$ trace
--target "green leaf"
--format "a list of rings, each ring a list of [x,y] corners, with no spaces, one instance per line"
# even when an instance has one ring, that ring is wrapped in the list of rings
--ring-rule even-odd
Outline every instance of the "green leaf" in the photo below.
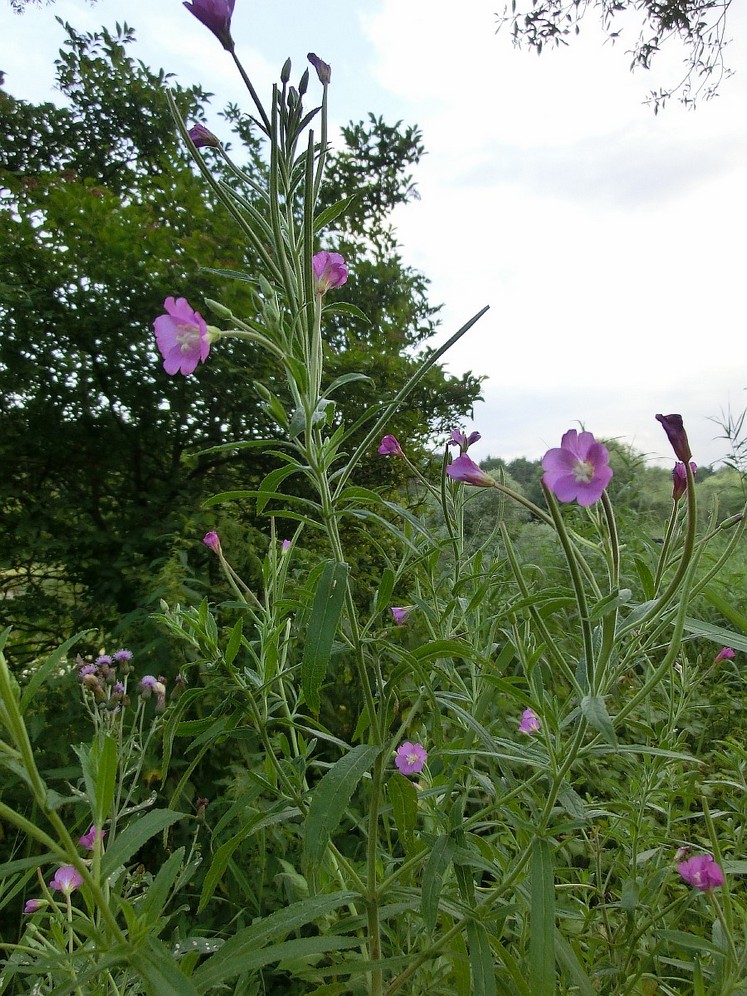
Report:
[[[686,617],[684,624],[685,630],[709,640],[720,647],[727,646],[740,651],[747,652],[747,635],[740,635],[721,627],[694,619]]]
[[[374,382],[372,378],[364,374],[352,372],[337,377],[324,392],[329,396],[340,387],[349,383],[363,380],[373,384]]]
[[[198,991],[192,981],[183,974],[169,949],[162,943],[152,937],[148,937],[143,945],[130,957],[130,963],[144,982],[148,996],[198,996]]]
[[[321,212],[314,220],[314,233],[318,232],[326,227],[339,217],[345,213],[358,197],[355,193],[353,196],[342,198]]]
[[[417,819],[417,791],[412,781],[399,772],[395,772],[389,779],[387,783],[387,788],[392,805],[394,821],[398,831],[401,843],[409,856],[414,850],[414,831]]]
[[[379,613],[388,608],[391,604],[391,598],[395,580],[394,572],[386,566],[382,571],[375,603],[375,612]]]
[[[747,617],[734,606],[711,587],[707,587],[703,593],[706,600],[712,605],[733,625],[747,635]]]
[[[474,920],[469,919],[467,923],[467,936],[469,951],[469,958],[472,975],[472,990],[473,996],[497,996],[495,968],[488,934],[484,925]]]
[[[94,822],[97,828],[101,829],[109,816],[113,803],[116,790],[118,766],[118,749],[115,740],[108,735],[104,735],[102,740],[95,741],[91,754],[91,760],[94,767],[96,782],[96,803],[94,813]]]
[[[632,591],[629,589],[620,589],[612,592],[594,604],[589,614],[589,619],[592,621],[605,616],[629,602],[632,596]]]
[[[185,814],[176,812],[166,809],[150,811],[134,822],[130,823],[105,852],[102,862],[102,873],[104,877],[112,874],[119,866],[123,865],[151,838],[169,826],[185,818]]]
[[[155,923],[161,916],[166,906],[169,897],[169,893],[180,872],[186,848],[180,847],[174,852],[160,868],[153,882],[145,892],[139,911],[146,923]]]
[[[334,639],[344,602],[349,568],[347,564],[329,560],[325,564],[318,582],[310,616],[301,667],[301,682],[305,699],[310,709],[318,713],[320,706],[320,689],[326,675]]]
[[[292,464],[288,464],[279,467],[267,474],[259,486],[256,505],[257,515],[261,514],[266,506],[269,500],[276,495],[278,486],[287,478],[292,475],[299,472],[299,467]]]
[[[532,843],[530,862],[531,897],[530,920],[529,967],[530,986],[533,996],[555,996],[555,917],[554,866],[551,846],[549,842],[540,838],[535,838]]]
[[[432,933],[435,929],[440,896],[444,875],[452,860],[455,847],[454,841],[447,835],[442,835],[437,838],[430,855],[423,876],[421,907],[421,913],[426,929]]]
[[[580,706],[582,714],[589,724],[602,735],[606,742],[614,746],[618,743],[614,728],[603,697],[599,696],[586,695],[581,700]]]
[[[654,577],[647,563],[639,557],[635,557],[634,562],[635,568],[643,591],[644,599],[649,600],[654,598],[655,592]]]
[[[371,767],[380,751],[378,745],[360,745],[353,748],[339,759],[326,773],[314,789],[305,826],[304,845],[304,864],[312,869],[319,867],[332,834],[336,829],[359,781]]]
[[[44,663],[35,669],[30,680],[24,689],[20,702],[20,711],[22,715],[34,698],[39,688],[44,684],[50,673],[60,666],[61,661],[67,656],[67,652],[79,641],[88,635],[93,630],[85,630],[70,638],[54,651],[50,655]]]
[[[228,666],[232,665],[241,646],[243,631],[243,618],[239,617],[231,632],[224,656],[225,661]]]
[[[580,963],[573,948],[560,931],[556,929],[555,936],[555,951],[559,965],[565,976],[571,980],[581,996],[598,996],[598,992]]]

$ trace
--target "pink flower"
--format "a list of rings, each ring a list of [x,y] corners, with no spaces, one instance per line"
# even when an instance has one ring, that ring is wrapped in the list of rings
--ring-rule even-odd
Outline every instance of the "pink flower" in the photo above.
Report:
[[[413,607],[411,606],[404,607],[391,607],[390,610],[396,625],[400,626],[404,625]]]
[[[677,462],[674,467],[672,472],[673,484],[673,494],[672,492],[673,501],[676,502],[684,495],[687,489],[687,474],[685,462]],[[693,475],[695,475],[697,468],[695,463],[691,461],[690,466]]]
[[[168,314],[159,316],[153,323],[158,347],[164,359],[164,369],[170,376],[179,372],[186,376],[194,372],[199,362],[204,362],[210,351],[210,336],[205,322],[199,313],[192,310],[186,299],[169,297],[164,300],[164,307]]]
[[[662,415],[658,413],[655,417],[662,425],[673,448],[678,460],[684,462],[688,462],[692,455],[687,436],[684,426],[682,416],[678,414]]]
[[[614,474],[609,465],[609,452],[590,432],[583,432],[579,435],[574,428],[563,434],[560,447],[549,450],[542,459],[543,483],[562,502],[577,501],[579,505],[588,506],[599,500]]]
[[[399,771],[404,775],[417,774],[421,772],[429,755],[421,744],[417,743],[403,742],[396,751],[395,764]]]
[[[220,147],[220,140],[207,128],[201,124],[195,124],[188,132],[189,136],[196,148],[209,147]]]
[[[447,444],[449,446],[459,446],[462,454],[466,452],[471,445],[478,441],[481,437],[480,432],[474,431],[468,436],[462,431],[458,429],[453,429]]]
[[[28,900],[25,904],[23,912],[26,915],[32,914],[36,912],[42,908],[42,902],[37,899],[33,898]]]
[[[283,539],[281,546],[281,552],[286,553],[290,550],[291,546],[291,540],[287,539]]]
[[[210,549],[218,555],[221,551],[221,544],[217,532],[213,531],[209,531],[203,538],[203,543]]]
[[[404,453],[397,439],[394,435],[388,434],[383,437],[377,452],[381,455],[404,457]]]
[[[232,51],[234,47],[230,32],[230,23],[234,8],[235,0],[192,0],[192,2],[184,2],[184,6],[215,35],[227,51]]]
[[[113,656],[113,660],[118,663],[125,662],[132,660],[133,654],[130,650],[126,649],[120,649],[119,651],[115,652]]]
[[[55,891],[59,890],[66,896],[70,896],[71,893],[83,883],[82,875],[72,866],[68,865],[58,869],[54,877],[49,884],[50,888]]]
[[[329,84],[331,80],[331,67],[314,53],[308,53],[307,57],[308,60],[315,69],[320,82],[324,85]]]
[[[471,485],[485,487],[493,487],[495,482],[492,477],[481,469],[465,452],[458,457],[446,468],[447,475],[453,480],[463,482]]]
[[[95,825],[91,825],[88,832],[79,838],[79,844],[84,847],[89,851],[94,851],[95,841],[98,838],[101,842],[106,834],[105,830],[97,831]],[[124,686],[121,686],[121,690],[120,695],[124,690]]]
[[[732,648],[724,647],[718,653],[714,659],[714,665],[719,663],[725,660],[732,660],[735,656],[735,652]]]
[[[312,267],[315,279],[315,285],[316,293],[321,295],[346,283],[348,276],[348,271],[343,258],[339,253],[321,251],[312,257]]]
[[[724,885],[724,877],[722,869],[715,861],[712,855],[697,855],[681,863],[677,867],[679,873],[683,880],[693,887],[702,891],[710,891]]]
[[[537,715],[531,708],[527,708],[522,714],[522,717],[518,728],[519,732],[524,733],[530,736],[539,731],[541,727],[540,721]]]

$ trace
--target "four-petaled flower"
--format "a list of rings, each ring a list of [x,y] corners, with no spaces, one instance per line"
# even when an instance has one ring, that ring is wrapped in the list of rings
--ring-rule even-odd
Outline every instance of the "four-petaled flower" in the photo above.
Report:
[[[478,431],[474,431],[467,436],[464,432],[458,429],[453,429],[447,443],[448,446],[459,446],[461,453],[464,454],[470,446],[480,440],[481,435]]]
[[[609,453],[606,447],[599,443],[590,432],[583,432],[579,435],[576,429],[570,429],[563,435],[560,447],[549,450],[542,460],[544,485],[562,502],[577,501],[580,506],[589,506],[599,500],[614,474],[609,465]]]
[[[421,772],[427,760],[428,754],[424,747],[419,743],[403,742],[396,751],[395,764],[398,770],[404,775],[417,774]]]
[[[198,123],[188,130],[188,134],[196,148],[211,147],[220,147],[220,141],[208,128],[203,125]]]
[[[518,728],[519,732],[524,733],[530,736],[539,731],[541,727],[540,721],[533,709],[528,708],[522,713],[522,717]]]
[[[348,278],[348,271],[343,258],[339,253],[322,251],[315,254],[312,259],[312,266],[315,282],[316,293],[321,296],[331,290],[345,284]]]
[[[106,830],[97,830],[95,825],[91,825],[87,833],[83,835],[79,838],[79,844],[90,851],[94,851],[95,842],[97,838],[102,841],[106,834]],[[121,686],[121,691],[124,692],[124,686]]]
[[[71,864],[58,869],[54,877],[49,883],[50,889],[62,891],[63,895],[68,896],[83,883],[83,879],[80,873]]]
[[[387,434],[382,439],[377,451],[379,455],[395,456],[404,457],[404,453],[395,435]]]
[[[307,57],[308,60],[315,69],[320,82],[324,85],[330,84],[331,78],[331,67],[314,53],[308,53]]]
[[[687,488],[687,472],[685,462],[677,462],[672,470],[673,486],[672,498],[675,503],[685,494]],[[694,477],[698,468],[695,463],[691,461],[690,467]]]
[[[692,455],[686,432],[684,426],[682,416],[678,414],[673,414],[667,415],[657,414],[655,417],[662,425],[672,446],[676,456],[679,461],[686,462],[690,461]]]
[[[213,531],[209,531],[203,538],[203,543],[210,549],[217,554],[221,552],[221,544],[217,532]]]
[[[714,659],[714,665],[719,663],[725,660],[732,660],[735,656],[735,652],[732,648],[724,647],[717,654]]]
[[[447,475],[453,480],[476,486],[487,487],[493,487],[495,483],[492,477],[478,466],[466,453],[463,453],[446,468]]]
[[[395,623],[398,627],[404,625],[413,607],[411,606],[406,606],[402,607],[391,607],[390,610]]]
[[[710,891],[724,885],[724,876],[721,868],[711,855],[697,855],[677,865],[677,869],[683,880],[693,887],[702,891]]]
[[[164,300],[164,307],[168,314],[159,316],[153,323],[158,347],[164,359],[164,369],[170,376],[179,372],[186,376],[193,373],[199,363],[205,361],[210,351],[210,335],[206,323],[199,313],[192,310],[186,299],[169,297]]]
[[[215,35],[227,51],[233,51],[234,45],[230,31],[230,24],[236,0],[192,0],[192,2],[184,2],[184,6]]]

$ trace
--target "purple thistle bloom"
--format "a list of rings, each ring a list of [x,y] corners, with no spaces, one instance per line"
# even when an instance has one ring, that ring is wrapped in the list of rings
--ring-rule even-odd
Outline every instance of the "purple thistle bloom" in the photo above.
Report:
[[[522,713],[522,717],[518,728],[519,732],[524,733],[530,736],[539,731],[541,727],[540,721],[534,710],[528,708]]]
[[[407,606],[403,607],[391,607],[390,610],[395,623],[397,626],[401,626],[405,624],[409,615],[412,610],[413,606]]]
[[[711,855],[697,855],[681,863],[677,867],[678,872],[685,882],[697,889],[708,892],[716,888],[724,885],[724,876],[721,868]]]
[[[319,79],[322,84],[325,85],[329,84],[331,80],[331,67],[314,53],[308,53],[307,58],[316,71]]]
[[[203,538],[203,543],[210,549],[218,555],[221,551],[221,544],[217,532],[213,531],[209,531]]]
[[[397,439],[394,435],[388,434],[383,437],[377,451],[379,455],[404,457],[404,453]]]
[[[334,289],[346,283],[348,278],[348,271],[343,258],[339,253],[322,251],[315,254],[312,259],[312,267],[315,280],[315,289],[317,294],[321,296]]]
[[[677,502],[685,493],[687,489],[687,474],[685,462],[677,462],[674,467],[672,472],[673,484],[673,490],[672,497],[674,502]],[[690,462],[691,472],[695,475],[697,468],[695,462]]]
[[[88,663],[79,668],[78,674],[80,680],[89,675],[96,674],[97,669],[95,664]]]
[[[97,837],[101,842],[106,834],[105,830],[97,831],[95,825],[91,825],[87,833],[83,835],[79,838],[79,844],[89,851],[93,851]]]
[[[188,134],[196,148],[211,147],[216,148],[220,146],[220,141],[208,128],[203,125],[198,123],[188,130]]]
[[[40,900],[33,898],[28,900],[25,904],[23,912],[24,914],[29,915],[34,913],[41,909],[43,904]]]
[[[118,663],[125,662],[131,660],[133,656],[133,654],[130,650],[126,649],[121,649],[113,655],[113,660]]]
[[[686,432],[684,426],[682,416],[678,414],[665,415],[657,414],[655,417],[662,425],[678,460],[684,462],[690,461],[692,455]]]
[[[184,6],[215,35],[227,51],[233,51],[234,45],[230,32],[230,23],[234,8],[235,0],[192,0],[192,2],[183,2]]]
[[[577,501],[580,506],[589,506],[599,500],[613,476],[613,472],[609,465],[609,452],[590,432],[583,432],[579,435],[576,429],[570,429],[563,435],[560,447],[549,450],[542,460],[544,485],[562,502]]]
[[[164,307],[168,314],[157,317],[153,323],[158,347],[164,359],[163,369],[170,375],[180,373],[186,376],[194,372],[198,364],[206,360],[210,351],[210,335],[206,324],[200,314],[192,310],[186,299],[169,297],[164,300]]]
[[[727,647],[723,647],[714,658],[714,665],[719,663],[725,660],[729,660],[734,659],[735,655],[735,651],[731,648]]]
[[[97,657],[95,663],[98,666],[111,665],[113,661],[111,656],[107,655],[102,655]]]
[[[58,869],[54,877],[49,884],[50,888],[54,891],[59,890],[66,896],[70,896],[71,893],[83,883],[82,875],[71,865],[67,865]]]
[[[487,487],[493,487],[495,483],[492,477],[480,468],[466,453],[463,453],[446,468],[447,475],[453,480],[469,484],[474,486]]]
[[[398,770],[404,775],[417,774],[421,772],[427,760],[428,753],[420,743],[403,742],[396,751],[395,764]]]

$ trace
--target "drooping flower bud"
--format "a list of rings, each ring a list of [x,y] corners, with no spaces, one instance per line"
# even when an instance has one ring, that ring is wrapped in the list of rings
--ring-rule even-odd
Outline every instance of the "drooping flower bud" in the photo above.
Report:
[[[656,418],[662,425],[672,446],[678,461],[687,462],[691,460],[692,454],[683,422],[681,414],[673,414],[667,415],[657,414]]]
[[[189,137],[197,148],[208,147],[218,148],[221,144],[218,138],[207,128],[201,124],[197,124],[188,130]]]
[[[183,2],[184,6],[213,33],[227,51],[233,51],[234,45],[230,30],[235,0],[192,0],[192,2]]]
[[[308,53],[307,59],[315,69],[320,82],[324,85],[328,85],[331,80],[331,66],[318,57],[315,53]]]

